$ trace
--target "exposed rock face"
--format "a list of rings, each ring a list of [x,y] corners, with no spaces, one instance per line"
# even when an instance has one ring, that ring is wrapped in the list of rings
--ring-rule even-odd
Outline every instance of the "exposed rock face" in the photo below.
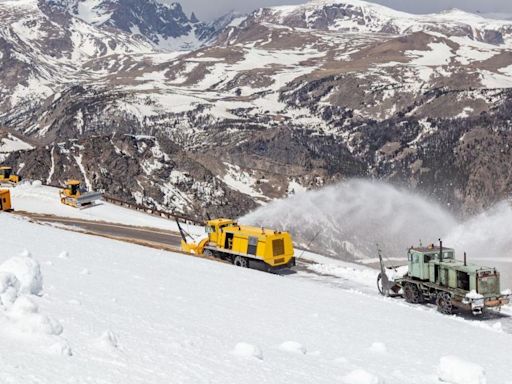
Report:
[[[211,23],[200,22],[194,14],[187,16],[179,3],[162,0],[104,0],[100,1],[82,0],[59,0],[53,3],[46,0],[39,0],[46,5],[41,7],[48,7],[48,3],[54,7],[58,7],[69,14],[103,29],[117,29],[129,34],[136,35],[148,40],[161,50],[187,50],[196,49],[215,38],[217,33],[234,19],[229,14]]]
[[[184,14],[180,6],[149,1],[148,10],[132,0],[95,2],[48,2],[0,2],[0,15],[5,22],[0,28],[0,124],[35,149],[12,152],[7,161],[18,167],[23,176],[58,183],[69,177],[80,177],[94,188],[153,207],[186,213],[238,216],[269,200],[352,177],[374,177],[413,188],[446,204],[456,212],[474,213],[507,197],[512,188],[507,165],[510,161],[510,115],[512,79],[512,22],[493,21],[456,11],[427,16],[409,15],[363,1],[315,1],[305,5],[263,9],[243,18],[233,14],[207,26]],[[155,41],[183,38],[182,33],[212,44],[187,53],[162,52]]]

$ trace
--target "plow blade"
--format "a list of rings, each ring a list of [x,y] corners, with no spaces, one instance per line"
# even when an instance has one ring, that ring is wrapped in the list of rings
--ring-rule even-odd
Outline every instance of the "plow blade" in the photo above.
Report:
[[[103,195],[101,192],[88,192],[83,194],[79,197],[76,200],[77,207],[81,208],[82,207],[93,204],[96,200],[98,200],[102,199]]]

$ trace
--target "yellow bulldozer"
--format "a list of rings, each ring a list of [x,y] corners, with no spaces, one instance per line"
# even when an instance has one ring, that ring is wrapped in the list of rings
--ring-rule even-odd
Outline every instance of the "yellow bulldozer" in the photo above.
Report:
[[[14,185],[18,184],[21,180],[20,176],[14,173],[12,167],[4,166],[0,166],[0,185]]]
[[[240,225],[231,219],[220,218],[207,221],[206,228],[207,237],[197,243],[187,241],[187,237],[192,238],[183,229],[178,220],[178,227],[182,238],[181,245],[182,251],[208,257],[213,257],[228,261],[237,266],[256,269],[270,272],[295,266],[294,250],[291,235],[287,232],[282,232],[264,228]]]
[[[5,189],[0,189],[0,211],[12,211],[11,198],[10,191]]]
[[[89,192],[82,189],[80,181],[76,180],[66,180],[65,187],[60,190],[60,195],[61,203],[67,205],[77,208],[84,208],[92,206],[96,201],[102,198],[102,192]]]

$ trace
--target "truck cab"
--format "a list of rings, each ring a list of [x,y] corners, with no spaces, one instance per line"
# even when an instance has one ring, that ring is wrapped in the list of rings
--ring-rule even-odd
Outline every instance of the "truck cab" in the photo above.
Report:
[[[208,239],[209,243],[214,243],[218,246],[222,246],[225,241],[223,243],[222,240],[223,227],[224,228],[232,226],[237,226],[237,224],[234,220],[221,218],[219,219],[211,220],[207,222],[205,230],[208,235]]]
[[[425,281],[427,280],[434,281],[438,280],[439,274],[439,266],[441,261],[448,262],[455,259],[455,253],[453,248],[443,248],[432,245],[425,247],[410,248],[408,252],[408,267],[409,275],[414,278]]]

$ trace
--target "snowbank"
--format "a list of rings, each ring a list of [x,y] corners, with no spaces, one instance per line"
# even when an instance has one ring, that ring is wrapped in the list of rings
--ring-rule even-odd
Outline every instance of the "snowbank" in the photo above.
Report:
[[[35,260],[28,256],[11,257],[0,265],[0,272],[5,272],[14,275],[17,280],[20,294],[32,294],[37,295],[41,293],[43,286],[43,280],[39,263]]]
[[[438,369],[438,376],[441,381],[452,384],[487,384],[486,374],[483,368],[476,364],[468,362],[456,356],[445,356],[440,359],[440,363]]]
[[[7,316],[11,323],[15,325],[17,329],[24,333],[35,334],[58,335],[62,333],[63,329],[62,325],[57,321],[45,315],[39,314],[39,307],[27,296],[19,296],[7,312]]]
[[[12,304],[17,299],[18,293],[20,289],[20,285],[18,280],[14,274],[8,272],[4,272],[0,271],[0,305],[7,307]]]
[[[21,256],[9,258],[0,265],[0,336],[4,344],[24,345],[43,346],[42,351],[54,355],[69,356],[73,355],[67,341],[58,336],[63,333],[63,326],[56,320],[40,312],[39,305],[34,301],[42,299],[38,295],[42,294],[42,283],[43,279],[39,263],[30,257],[29,251],[24,251]],[[0,381],[1,382],[8,382],[9,379]]]

